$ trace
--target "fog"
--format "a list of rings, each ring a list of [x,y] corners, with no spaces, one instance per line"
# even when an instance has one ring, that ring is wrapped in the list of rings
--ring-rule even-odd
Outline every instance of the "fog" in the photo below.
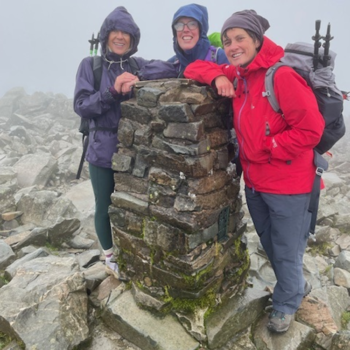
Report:
[[[181,6],[191,2],[179,0],[173,3],[163,0],[134,0],[116,2],[108,0],[62,0],[58,1],[44,0],[0,0],[0,40],[1,54],[0,77],[0,97],[11,88],[21,86],[30,94],[36,91],[62,93],[69,97],[73,96],[76,70],[82,58],[89,55],[89,43],[92,33],[97,33],[105,17],[117,6],[125,6],[134,18],[141,31],[141,41],[136,55],[148,59],[157,58],[166,60],[173,55],[171,23],[174,12]],[[315,20],[321,19],[321,34],[325,35],[328,22],[332,25],[331,34],[335,37],[331,42],[331,49],[337,53],[335,72],[338,87],[343,90],[350,90],[350,73],[349,69],[350,45],[349,34],[350,0],[298,0],[288,1],[266,0],[249,0],[242,2],[232,2],[225,0],[202,0],[197,2],[207,7],[209,14],[209,33],[220,30],[223,23],[233,12],[249,8],[254,9],[269,20],[271,26],[266,35],[283,47],[289,42],[303,41],[311,43],[315,27]],[[345,103],[347,111],[350,111],[350,103]]]

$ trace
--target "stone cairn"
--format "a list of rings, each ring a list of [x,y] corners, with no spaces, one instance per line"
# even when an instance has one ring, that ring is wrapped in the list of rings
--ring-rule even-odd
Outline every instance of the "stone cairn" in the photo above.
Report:
[[[135,91],[136,98],[122,103],[122,118],[119,125],[118,137],[119,141],[118,152],[113,155],[113,168],[115,172],[115,190],[109,212],[113,228],[114,239],[119,248],[118,259],[122,275],[132,282],[133,291],[139,305],[158,312],[180,311],[193,312],[198,308],[211,310],[226,297],[230,297],[243,287],[249,267],[249,255],[245,244],[240,240],[246,228],[242,221],[241,199],[239,195],[239,179],[236,175],[235,166],[228,162],[228,133],[224,120],[228,113],[228,101],[219,98],[210,87],[200,86],[193,81],[184,79],[172,79],[137,83]]]

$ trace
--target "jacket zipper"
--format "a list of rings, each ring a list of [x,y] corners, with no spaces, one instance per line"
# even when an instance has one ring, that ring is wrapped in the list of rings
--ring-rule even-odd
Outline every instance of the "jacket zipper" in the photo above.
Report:
[[[247,102],[247,82],[245,78],[242,78],[244,85],[244,90],[245,98],[243,104],[240,109],[238,116],[238,129],[241,135],[242,141],[241,147],[242,155],[247,162],[248,164],[246,174],[246,176],[249,181],[252,188],[253,194],[255,191],[255,189],[250,178],[249,171],[250,167],[250,163],[247,158],[244,151],[244,139],[243,135],[241,131],[241,121],[243,108],[244,108]]]

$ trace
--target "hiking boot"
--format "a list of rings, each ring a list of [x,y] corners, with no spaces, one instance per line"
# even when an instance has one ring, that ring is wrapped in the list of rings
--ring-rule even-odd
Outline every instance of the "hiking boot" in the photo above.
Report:
[[[105,268],[107,274],[112,275],[117,279],[119,280],[120,278],[119,268],[118,265],[113,256],[109,258],[106,258],[105,262],[106,266],[106,270]]]
[[[305,297],[311,292],[312,288],[312,287],[311,283],[306,280],[305,282],[304,291],[304,297]]]
[[[267,327],[271,332],[280,333],[286,332],[288,330],[291,323],[292,319],[294,319],[294,314],[290,315],[273,309],[269,316],[269,321],[267,325]]]

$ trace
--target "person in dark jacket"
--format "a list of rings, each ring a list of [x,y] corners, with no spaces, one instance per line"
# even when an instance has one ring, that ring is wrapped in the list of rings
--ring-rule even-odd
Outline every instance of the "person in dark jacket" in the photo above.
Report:
[[[95,197],[96,208],[95,213],[95,227],[98,238],[106,258],[106,271],[119,278],[119,271],[117,263],[113,260],[113,253],[114,249],[108,212],[108,208],[111,203],[111,195],[114,189],[114,173],[111,167],[112,156],[117,150],[117,134],[118,124],[121,117],[121,110],[120,103],[130,98],[132,93],[132,88],[139,78],[131,73],[129,58],[136,53],[140,38],[140,30],[127,10],[121,6],[112,11],[105,19],[100,30],[100,37],[102,61],[102,76],[99,90],[94,90],[94,77],[92,67],[92,57],[87,57],[83,59],[79,66],[76,77],[76,83],[74,95],[74,110],[80,117],[89,119],[90,127],[89,142],[85,159],[89,162],[89,171]],[[135,57],[140,70],[149,62],[141,58]],[[99,127],[106,130],[98,130]]]
[[[316,168],[313,162],[314,155],[313,150],[320,140],[324,129],[324,120],[319,111],[316,99],[311,89],[303,78],[290,67],[284,66],[277,70],[274,79],[274,88],[283,116],[273,110],[264,93],[266,71],[284,56],[284,50],[264,35],[269,26],[269,22],[253,10],[244,10],[233,14],[224,24],[221,33],[221,37],[230,65],[214,65],[209,62],[197,61],[189,65],[184,72],[185,77],[216,86],[219,95],[233,98],[234,124],[240,149],[240,158],[243,169],[247,205],[262,245],[270,261],[277,280],[272,297],[273,307],[267,326],[270,331],[280,333],[287,331],[293,319],[294,314],[299,307],[303,297],[311,291],[311,285],[303,277],[303,257],[309,234],[311,215],[308,209]],[[233,85],[235,78],[237,82],[236,90]]]
[[[173,34],[173,46],[175,55],[166,62],[158,60],[150,62],[140,76],[144,80],[171,78],[179,78],[183,77],[183,72],[187,65],[198,59],[214,62],[220,64],[229,63],[227,58],[223,49],[211,45],[207,36],[209,27],[209,22],[207,8],[201,5],[195,4],[190,4],[180,7],[174,14],[171,26]]]
[[[182,75],[183,72],[187,65],[198,59],[202,60],[211,61],[220,64],[229,63],[224,51],[220,48],[214,47],[210,44],[208,37],[209,23],[207,8],[201,5],[195,4],[190,4],[180,7],[174,14],[172,23],[173,39],[173,46],[175,54],[176,55],[168,60],[176,64],[178,74]]]

